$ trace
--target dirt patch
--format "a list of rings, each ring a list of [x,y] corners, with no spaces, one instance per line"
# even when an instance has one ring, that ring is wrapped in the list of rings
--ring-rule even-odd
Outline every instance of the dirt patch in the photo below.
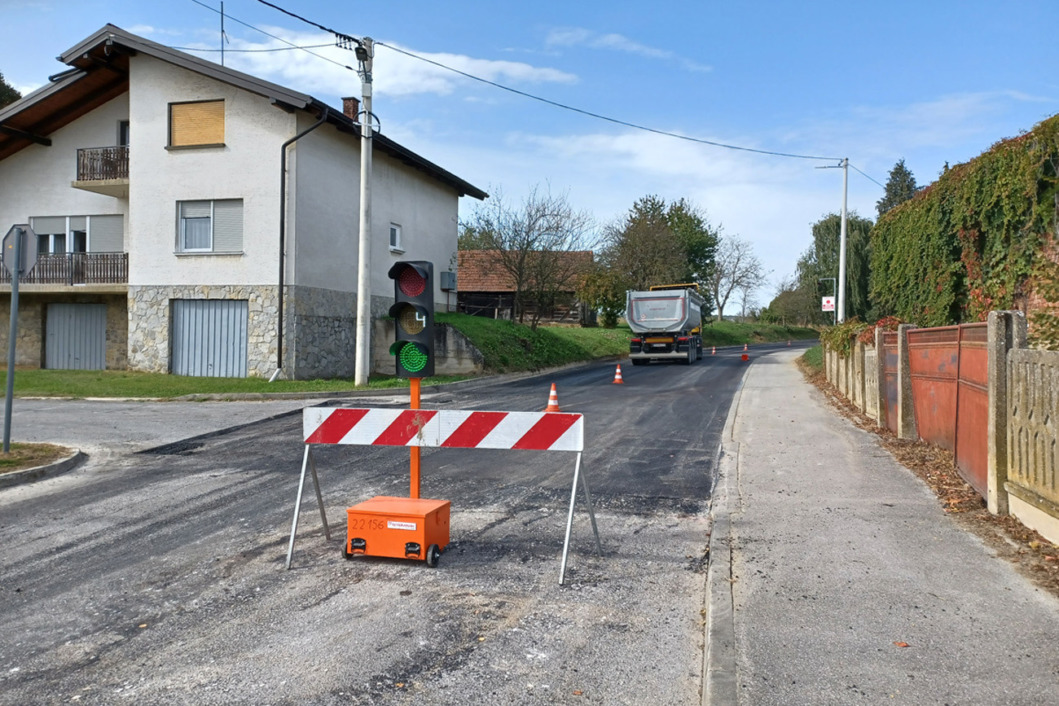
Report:
[[[71,449],[51,444],[37,443],[11,443],[9,453],[0,452],[0,474],[9,472],[18,471],[45,465],[67,458],[75,452]]]
[[[875,422],[850,403],[834,386],[828,383],[823,373],[808,366],[799,357],[798,364],[807,380],[821,391],[836,410],[859,428],[874,433],[883,447],[890,451],[897,461],[921,478],[936,494],[945,512],[951,514],[957,524],[981,538],[999,556],[1008,560],[1039,587],[1059,597],[1059,548],[1011,516],[995,516],[989,513],[984,500],[958,473],[952,453],[926,442],[899,439],[888,429],[878,427]]]

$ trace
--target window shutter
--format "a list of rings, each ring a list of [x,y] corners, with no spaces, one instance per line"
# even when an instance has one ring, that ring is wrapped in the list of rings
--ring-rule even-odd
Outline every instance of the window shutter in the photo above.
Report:
[[[66,217],[35,217],[30,219],[32,229],[38,234],[66,234]]]
[[[90,251],[95,252],[124,252],[123,223],[124,219],[122,215],[108,215],[104,216],[90,216]]]
[[[211,214],[211,201],[187,201],[180,204],[180,215],[184,218],[209,218]]]
[[[213,248],[215,252],[241,252],[243,248],[243,201],[239,199],[214,201],[214,237]]]
[[[201,145],[216,145],[223,144],[225,135],[224,114],[224,100],[170,104],[170,146],[175,147]]]

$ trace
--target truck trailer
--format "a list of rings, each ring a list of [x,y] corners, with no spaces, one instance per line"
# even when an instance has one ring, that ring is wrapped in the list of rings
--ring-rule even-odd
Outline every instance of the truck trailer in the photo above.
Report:
[[[628,291],[625,318],[634,335],[630,342],[630,359],[633,365],[642,365],[654,360],[675,360],[687,365],[702,358],[703,352],[701,333],[702,307],[705,301],[698,292],[696,284],[657,285],[646,291]]]

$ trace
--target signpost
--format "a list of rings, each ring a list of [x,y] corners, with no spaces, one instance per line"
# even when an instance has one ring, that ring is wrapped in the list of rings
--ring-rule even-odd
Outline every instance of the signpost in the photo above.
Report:
[[[822,311],[827,312],[835,312],[835,297],[831,296],[826,296],[822,298]]]
[[[35,233],[28,224],[13,225],[2,240],[3,256],[3,264],[11,274],[11,300],[6,385],[3,449],[4,454],[10,453],[10,437],[16,353],[18,309],[18,289],[19,275],[30,270],[35,265],[38,255],[37,238]]]

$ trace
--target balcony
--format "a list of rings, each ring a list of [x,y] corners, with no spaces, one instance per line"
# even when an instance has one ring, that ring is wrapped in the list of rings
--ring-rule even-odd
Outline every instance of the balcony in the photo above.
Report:
[[[19,276],[19,286],[26,285],[128,285],[128,254],[123,252],[78,252],[74,253],[40,255],[33,268]],[[11,285],[11,275],[6,267],[0,267],[0,285]]]
[[[77,149],[77,165],[76,180],[72,182],[72,187],[119,198],[127,198],[129,183],[129,146],[112,146],[110,147],[87,148]]]

